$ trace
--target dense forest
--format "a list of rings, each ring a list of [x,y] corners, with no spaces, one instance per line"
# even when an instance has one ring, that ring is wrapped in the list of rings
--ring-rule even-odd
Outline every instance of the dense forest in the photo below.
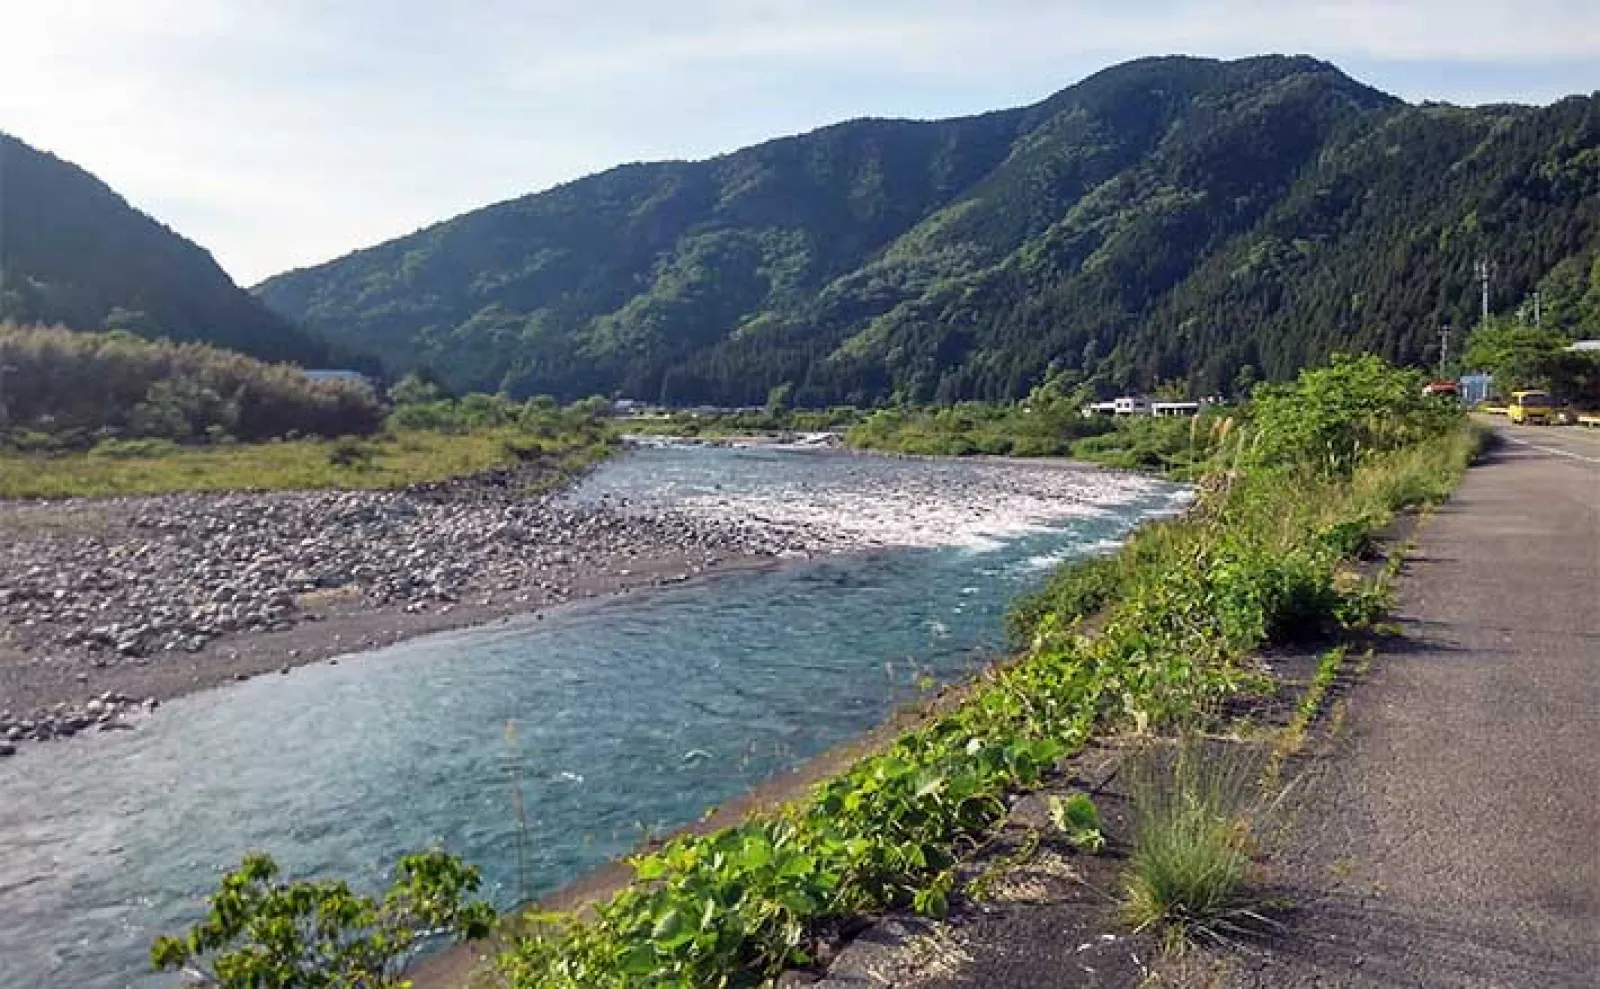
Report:
[[[206,251],[134,208],[103,182],[77,167],[0,132],[0,319],[18,324],[61,325],[86,331],[123,330],[146,338],[206,342],[268,360],[325,366],[342,360],[324,341],[290,324],[233,282]]]
[[[256,289],[272,308],[350,346],[386,354],[395,369],[429,368],[454,387],[573,397],[597,392],[671,403],[762,404],[770,389],[787,383],[796,404],[1019,398],[1049,375],[1112,389],[1174,383],[1202,393],[1231,392],[1260,378],[1284,378],[1335,349],[1370,350],[1402,363],[1432,363],[1443,322],[1469,329],[1478,303],[1473,266],[1480,255],[1494,258],[1493,305],[1507,312],[1538,287],[1575,304],[1592,288],[1600,228],[1600,97],[1568,99],[1547,108],[1407,105],[1310,58],[1267,57],[1228,62],[1183,58],[1147,59],[1106,70],[1034,106],[947,121],[858,120],[697,163],[634,164],[463,216],[327,264],[278,276]]]

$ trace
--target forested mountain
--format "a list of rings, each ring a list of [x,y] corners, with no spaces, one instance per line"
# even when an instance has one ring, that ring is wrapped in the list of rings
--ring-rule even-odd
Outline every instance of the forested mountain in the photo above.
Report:
[[[272,312],[228,277],[207,252],[133,207],[103,182],[77,167],[0,132],[0,321],[62,325],[79,330],[123,329],[146,337],[212,343],[267,360],[323,365],[331,361],[328,344]]]
[[[1409,106],[1310,58],[1267,57],[1228,62],[1183,58],[1146,59],[1106,70],[1034,106],[948,121],[857,120],[704,161],[632,165],[484,209],[318,267],[279,275],[256,289],[271,307],[345,344],[386,354],[396,367],[429,367],[454,386],[571,396],[600,392],[674,403],[759,404],[772,386],[788,382],[801,403],[1017,398],[1052,371],[1135,388],[1175,378],[1210,393],[1258,376],[1283,377],[1334,348],[1370,349],[1399,362],[1431,360],[1442,321],[1468,326],[1477,305],[1471,270],[1480,253],[1496,259],[1496,302],[1508,307],[1547,277],[1600,286],[1600,98],[1572,98],[1549,108]]]

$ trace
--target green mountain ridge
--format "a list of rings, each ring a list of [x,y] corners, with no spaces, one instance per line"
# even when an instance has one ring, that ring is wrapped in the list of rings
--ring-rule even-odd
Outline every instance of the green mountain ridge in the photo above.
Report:
[[[62,325],[79,330],[123,329],[145,337],[212,343],[266,360],[325,365],[336,358],[326,342],[275,313],[229,278],[207,251],[135,208],[98,178],[74,165],[0,132],[0,322]]]
[[[1470,326],[1477,303],[1471,273],[1480,254],[1495,257],[1497,304],[1511,305],[1557,270],[1591,272],[1600,237],[1600,97],[1570,98],[1547,108],[1410,106],[1309,57],[1270,56],[1229,62],[1190,58],[1149,58],[1105,70],[1035,105],[945,121],[855,120],[702,161],[633,164],[482,209],[328,263],[276,276],[254,289],[271,308],[350,347],[386,354],[393,370],[426,366],[454,387],[573,397],[596,392],[675,403],[754,404],[783,383],[804,403],[1018,398],[1048,373],[1073,374],[1119,388],[1177,379],[1202,392],[1228,391],[1242,377],[1284,377],[1335,349],[1369,349],[1407,364],[1433,360],[1440,323]]]

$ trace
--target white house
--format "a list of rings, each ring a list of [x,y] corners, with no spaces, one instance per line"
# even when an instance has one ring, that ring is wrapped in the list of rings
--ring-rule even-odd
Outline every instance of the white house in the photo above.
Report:
[[[1122,396],[1110,401],[1092,403],[1084,408],[1084,415],[1101,414],[1125,416],[1150,414],[1152,405],[1148,398],[1141,396]]]

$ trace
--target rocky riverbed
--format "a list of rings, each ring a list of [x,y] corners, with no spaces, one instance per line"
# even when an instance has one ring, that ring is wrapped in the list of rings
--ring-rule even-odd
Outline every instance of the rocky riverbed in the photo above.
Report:
[[[709,570],[847,548],[847,541],[816,526],[758,524],[653,506],[645,509],[610,496],[575,504],[556,494],[527,499],[517,475],[497,471],[480,477],[397,492],[309,492],[169,496],[0,505],[0,754],[12,754],[19,743],[127,726],[167,697],[433,631],[605,594],[690,578]]]
[[[777,559],[892,547],[966,546],[980,552],[1015,534],[1135,498],[1153,482],[1064,463],[901,460],[850,454],[709,450],[687,458],[669,450],[644,450],[607,466],[573,490],[529,496],[531,476],[508,470],[395,492],[299,492],[210,494],[0,504],[0,757],[22,744],[133,725],[163,700],[199,689],[383,646],[417,634],[483,623],[593,597],[683,581],[713,570],[769,565]]]

